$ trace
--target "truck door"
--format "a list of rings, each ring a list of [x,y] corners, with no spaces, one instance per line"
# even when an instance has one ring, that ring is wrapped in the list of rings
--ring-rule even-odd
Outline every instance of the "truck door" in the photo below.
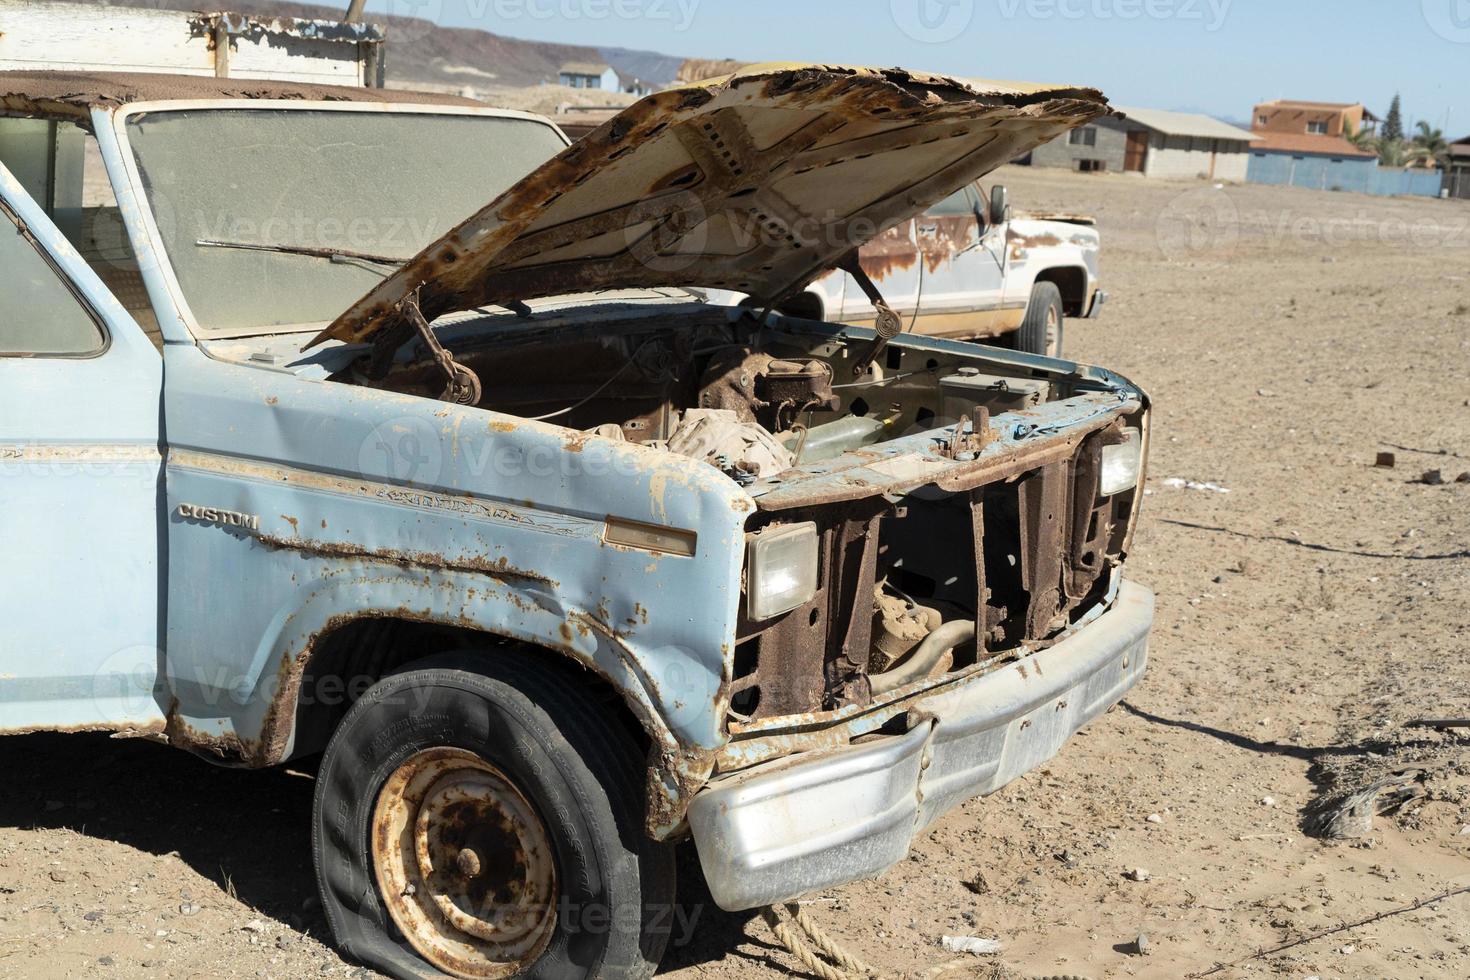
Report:
[[[56,729],[145,730],[161,728],[164,711],[155,692],[160,658],[160,414],[162,371],[160,354],[9,171],[0,164],[0,467],[0,536],[6,560],[0,574],[0,733]]]
[[[999,314],[1003,298],[1005,256],[1004,229],[989,226],[980,194],[971,185],[933,206],[917,223],[918,241],[923,262],[918,319],[913,331],[932,336],[986,338],[1015,326]]]
[[[910,329],[918,306],[921,263],[915,221],[907,220],[879,236],[860,250],[860,264],[888,304],[900,317],[906,330]],[[841,321],[871,326],[876,318],[876,310],[862,289],[845,273],[841,273],[845,281],[842,293]]]

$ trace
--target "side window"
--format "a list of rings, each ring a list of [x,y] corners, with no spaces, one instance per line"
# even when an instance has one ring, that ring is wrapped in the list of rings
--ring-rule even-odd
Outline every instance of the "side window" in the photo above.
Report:
[[[0,286],[0,356],[76,356],[96,353],[104,347],[104,335],[96,322],[47,260],[33,245],[7,213],[0,213],[0,268],[5,270],[4,282]]]
[[[103,165],[101,153],[94,136],[71,123],[38,119],[0,117],[0,159],[142,328],[158,348],[163,344],[136,259],[126,235],[120,212]]]

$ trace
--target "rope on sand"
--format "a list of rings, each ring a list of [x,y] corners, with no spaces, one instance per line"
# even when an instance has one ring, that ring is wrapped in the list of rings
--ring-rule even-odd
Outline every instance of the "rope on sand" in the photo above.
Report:
[[[850,952],[825,933],[800,903],[794,902],[779,906],[774,905],[763,910],[762,916],[781,945],[812,974],[822,980],[887,980],[885,975]],[[946,973],[972,966],[975,962],[970,959],[955,959],[931,968],[918,975],[929,980],[935,980]],[[1089,980],[1080,976],[1037,977],[1031,980]],[[791,918],[789,922],[781,917],[782,907]]]

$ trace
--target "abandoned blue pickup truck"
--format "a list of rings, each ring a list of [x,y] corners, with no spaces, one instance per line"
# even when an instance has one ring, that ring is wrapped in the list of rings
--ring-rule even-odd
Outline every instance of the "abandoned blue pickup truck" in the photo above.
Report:
[[[940,815],[1033,769],[1137,682],[1145,668],[1153,596],[1122,576],[1138,514],[1149,433],[1146,395],[1110,370],[898,332],[892,311],[852,257],[863,244],[1022,152],[1108,110],[1094,90],[969,86],[904,71],[780,65],[649,96],[573,146],[545,119],[425,95],[150,76],[0,73],[0,537],[11,560],[0,587],[0,732],[101,731],[155,739],[229,766],[264,767],[319,755],[313,829],[317,879],[333,936],[347,953],[396,977],[650,976],[667,942],[675,841],[692,837],[713,897],[726,910],[754,908],[883,871]],[[875,328],[800,320],[770,312],[834,267],[856,269],[878,312]],[[760,301],[747,309],[703,303],[701,290],[736,290]]]

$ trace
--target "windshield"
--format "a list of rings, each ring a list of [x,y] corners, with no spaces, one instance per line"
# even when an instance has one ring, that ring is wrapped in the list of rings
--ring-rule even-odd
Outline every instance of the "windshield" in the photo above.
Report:
[[[553,126],[531,119],[412,112],[211,108],[141,113],[128,118],[128,138],[159,233],[180,286],[203,335],[219,337],[321,328],[380,282],[393,262],[409,259],[565,147]]]

